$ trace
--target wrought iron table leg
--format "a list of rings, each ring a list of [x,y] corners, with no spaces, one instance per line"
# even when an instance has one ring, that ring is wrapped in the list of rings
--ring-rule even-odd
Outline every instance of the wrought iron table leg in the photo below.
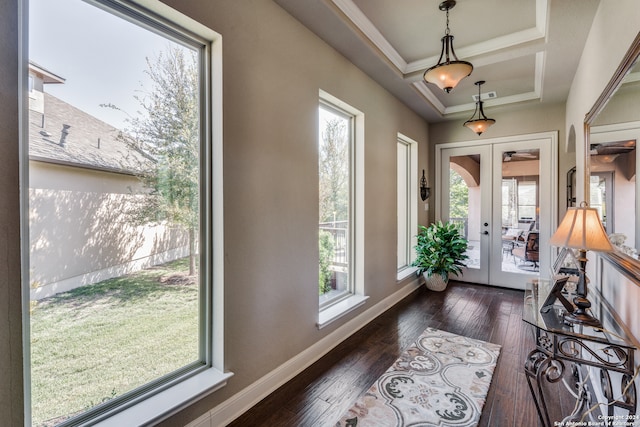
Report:
[[[542,382],[543,378],[550,383],[554,383],[560,381],[564,372],[564,364],[559,360],[554,359],[545,353],[537,349],[530,352],[525,362],[525,372],[530,391],[532,395],[540,421],[544,427],[552,427],[552,426],[542,388]],[[535,388],[533,383],[535,380]]]

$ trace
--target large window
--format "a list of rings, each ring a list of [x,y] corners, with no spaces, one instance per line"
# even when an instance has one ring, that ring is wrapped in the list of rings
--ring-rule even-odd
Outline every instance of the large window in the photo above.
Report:
[[[364,290],[364,114],[355,108],[325,91],[319,90],[320,102],[318,114],[319,202],[319,228],[318,232],[319,262],[319,312],[317,326],[321,328],[363,304],[367,300]]]
[[[353,257],[352,172],[352,158],[354,135],[354,116],[334,105],[322,102],[319,109],[319,277],[319,291],[321,308],[343,298],[353,292],[353,275],[351,266]]]
[[[417,143],[404,136],[399,135],[397,142],[397,262],[398,278],[401,278],[412,271],[411,264],[413,262],[415,253],[414,248],[416,241],[415,236],[417,232],[417,154]]]
[[[219,293],[222,285],[220,256],[221,170],[219,130],[219,99],[212,100],[205,94],[218,93],[219,42],[216,33],[196,27],[203,37],[153,17],[146,11],[122,1],[29,0],[29,72],[28,143],[28,188],[23,195],[28,201],[28,287],[30,314],[26,329],[30,339],[28,402],[32,425],[72,425],[122,414],[123,408],[137,408],[137,416],[126,416],[129,426],[160,417],[172,407],[145,404],[162,394],[173,393],[176,407],[199,393],[192,384],[198,377],[208,390],[224,382],[226,376],[221,373],[221,342],[211,325],[221,319]]]

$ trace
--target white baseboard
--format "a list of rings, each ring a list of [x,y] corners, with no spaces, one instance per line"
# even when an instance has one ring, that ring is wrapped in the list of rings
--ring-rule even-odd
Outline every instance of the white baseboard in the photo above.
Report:
[[[396,292],[343,325],[310,347],[225,401],[213,408],[206,414],[191,422],[185,427],[215,427],[227,425],[315,362],[346,339],[403,299],[420,286],[419,279],[415,279]]]

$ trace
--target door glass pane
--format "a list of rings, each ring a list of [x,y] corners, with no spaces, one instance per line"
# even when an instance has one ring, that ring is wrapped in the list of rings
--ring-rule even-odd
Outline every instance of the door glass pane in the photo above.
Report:
[[[469,258],[465,261],[467,268],[479,269],[481,256],[480,245],[481,203],[480,172],[480,156],[476,155],[450,156],[449,185],[449,220],[458,224],[462,234],[468,241],[468,248],[466,254]]]
[[[502,271],[526,274],[538,274],[539,266],[539,233],[538,229],[539,219],[539,171],[540,165],[538,149],[530,150],[506,151],[502,152],[502,165],[501,208],[502,228],[501,245]]]

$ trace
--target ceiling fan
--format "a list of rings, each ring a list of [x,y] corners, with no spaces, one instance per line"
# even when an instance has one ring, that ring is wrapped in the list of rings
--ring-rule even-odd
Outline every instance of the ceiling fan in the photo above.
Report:
[[[591,144],[590,149],[590,155],[603,155],[624,154],[631,151],[635,149],[635,140],[629,140],[627,141],[622,141],[603,143],[595,144]]]
[[[515,159],[537,159],[536,155],[530,152],[505,151],[504,154],[503,158],[503,162],[507,162],[511,161]]]

